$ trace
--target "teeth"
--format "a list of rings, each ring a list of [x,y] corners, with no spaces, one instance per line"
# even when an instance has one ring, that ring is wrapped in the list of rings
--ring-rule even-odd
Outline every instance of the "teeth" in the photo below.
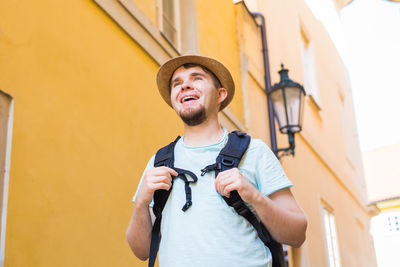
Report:
[[[189,100],[193,100],[191,99],[195,100],[198,98],[194,96],[186,96],[188,97],[184,97],[182,100],[182,102]]]

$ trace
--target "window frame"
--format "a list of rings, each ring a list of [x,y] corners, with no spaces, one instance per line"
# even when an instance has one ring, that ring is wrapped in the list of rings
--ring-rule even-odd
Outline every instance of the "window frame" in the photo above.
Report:
[[[182,35],[181,24],[181,9],[180,0],[170,0],[173,4],[173,11],[174,17],[172,23],[168,17],[168,16],[164,15],[164,0],[157,0],[156,4],[157,10],[157,25],[159,29],[161,34],[171,46],[175,48],[177,52],[181,52],[182,48],[181,35]],[[164,20],[168,21],[169,26],[176,32],[175,40],[171,40],[171,39],[165,31]]]
[[[13,122],[14,112],[14,99],[8,94],[0,89],[0,97],[4,97],[4,99],[8,99],[8,111],[6,121],[7,125],[6,129],[2,129],[5,131],[5,146],[0,149],[5,149],[4,154],[4,172],[0,177],[3,181],[2,191],[0,195],[2,199],[1,206],[1,212],[0,243],[0,266],[4,266],[5,252],[5,245],[6,227],[7,217],[8,195],[9,190],[10,168],[11,153],[12,135]]]
[[[341,267],[341,262],[340,251],[338,242],[338,238],[336,222],[335,216],[332,210],[326,205],[322,205],[322,220],[325,244],[327,260],[327,266],[332,267]]]
[[[313,42],[310,36],[302,25],[300,28],[300,46],[302,62],[304,82],[304,87],[307,94],[318,109],[320,110],[321,108],[320,92],[318,82],[318,75],[316,65],[315,56],[315,52]]]

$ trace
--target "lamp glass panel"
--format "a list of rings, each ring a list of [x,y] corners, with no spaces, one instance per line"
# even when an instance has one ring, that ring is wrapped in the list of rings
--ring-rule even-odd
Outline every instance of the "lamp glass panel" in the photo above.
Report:
[[[282,93],[282,89],[278,89],[271,92],[269,95],[271,99],[273,106],[275,117],[278,123],[280,129],[281,129],[287,125],[287,121],[286,118],[284,101]]]
[[[288,119],[288,127],[290,131],[294,133],[300,131],[300,116],[299,116],[301,112],[301,100],[302,94],[300,88],[294,87],[286,87],[285,90],[286,101],[287,105]]]
[[[304,92],[300,90],[299,92],[299,96],[297,97],[299,97],[300,107],[299,116],[298,114],[299,118],[299,122],[300,128],[302,127],[303,123],[303,119],[304,105],[305,93],[302,93]]]

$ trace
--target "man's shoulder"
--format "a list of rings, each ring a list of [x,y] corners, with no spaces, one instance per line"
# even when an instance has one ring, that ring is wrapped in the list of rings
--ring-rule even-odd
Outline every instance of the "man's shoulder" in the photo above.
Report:
[[[251,161],[258,162],[263,159],[263,161],[268,162],[271,160],[274,160],[275,156],[273,152],[267,144],[261,139],[255,138],[251,138],[251,140],[248,148],[244,156],[244,157],[246,161]]]
[[[248,151],[251,151],[256,152],[254,151],[260,152],[271,151],[271,150],[267,144],[261,139],[255,138],[251,138],[250,145],[249,143]]]

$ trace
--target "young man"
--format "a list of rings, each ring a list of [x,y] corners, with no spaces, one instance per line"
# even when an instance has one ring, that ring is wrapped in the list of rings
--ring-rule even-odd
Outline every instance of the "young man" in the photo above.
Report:
[[[178,175],[173,169],[166,167],[153,167],[154,155],[150,160],[145,170],[134,198],[135,204],[132,217],[127,231],[127,240],[134,254],[141,260],[146,260],[149,256],[152,226],[154,219],[152,208],[152,198],[156,190],[169,190],[174,182],[171,193],[162,213],[159,259],[160,266],[183,267],[191,266],[205,267],[238,266],[255,267],[268,266],[272,263],[269,251],[258,237],[254,227],[227,205],[222,196],[228,197],[233,190],[237,190],[242,199],[249,204],[277,242],[299,247],[304,241],[307,224],[307,218],[289,190],[292,185],[284,173],[277,159],[268,147],[260,140],[252,139],[248,148],[241,161],[239,167],[222,172],[215,178],[213,171],[201,176],[201,169],[215,162],[217,156],[227,141],[227,131],[220,126],[218,119],[218,112],[227,106],[234,96],[234,83],[230,73],[223,64],[213,59],[197,55],[185,55],[170,60],[160,67],[157,77],[157,83],[161,96],[176,112],[181,118],[184,124],[184,136],[176,143],[174,167],[191,171],[198,177],[197,183],[191,184],[193,206],[184,212],[180,209],[185,202],[185,183],[180,179],[173,179]]]

